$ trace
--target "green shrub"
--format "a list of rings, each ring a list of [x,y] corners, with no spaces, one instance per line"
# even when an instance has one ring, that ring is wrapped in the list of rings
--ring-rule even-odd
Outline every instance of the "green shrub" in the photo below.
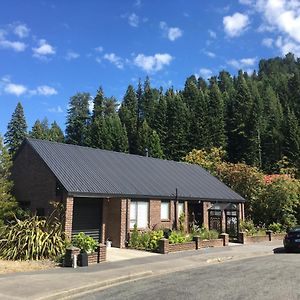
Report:
[[[191,241],[191,240],[190,236],[187,236],[183,233],[179,231],[172,231],[172,232],[169,237],[169,243],[172,244],[178,244]]]
[[[282,224],[273,222],[273,223],[268,226],[268,229],[272,231],[274,233],[280,233],[285,232],[285,230]]]
[[[95,251],[98,245],[98,243],[91,237],[87,235],[82,232],[80,232],[80,233],[74,236],[72,243],[74,246],[80,248],[81,252],[84,253],[91,253]]]
[[[40,218],[37,216],[33,216],[22,220],[17,219],[17,218],[8,225],[2,226],[0,233],[0,256],[2,259],[13,260],[29,260],[52,259],[64,253],[68,242],[65,234],[62,230],[62,224],[55,218],[50,217],[48,218]]]
[[[130,248],[148,250],[154,251],[158,249],[158,241],[164,237],[164,233],[163,230],[151,230],[143,232],[138,231],[136,226],[134,226],[134,228],[131,234],[130,239],[128,245]]]
[[[204,226],[200,227],[200,226],[194,223],[192,223],[190,227],[191,236],[200,236],[201,239],[209,239],[207,240],[213,239],[217,239],[219,236],[219,232],[215,230],[209,230],[205,227]]]
[[[131,232],[130,239],[128,245],[130,248],[134,248],[138,249],[140,245],[140,235],[137,229],[137,225],[135,223],[133,231]]]
[[[211,240],[212,239],[218,239],[219,237],[219,232],[215,230],[209,230],[205,228],[205,229],[201,231],[200,236],[201,239]]]
[[[179,225],[179,230],[182,232],[184,232],[185,228],[185,216],[184,212],[182,212],[179,217],[178,219]]]
[[[239,227],[240,231],[245,232],[248,236],[259,235],[266,235],[265,228],[261,227],[255,227],[255,226],[252,220],[245,220],[240,222],[240,226]]]
[[[163,230],[159,230],[155,231],[150,231],[149,234],[150,238],[146,249],[152,250],[156,250],[158,248],[158,244],[159,240],[163,238],[164,237],[164,233]]]

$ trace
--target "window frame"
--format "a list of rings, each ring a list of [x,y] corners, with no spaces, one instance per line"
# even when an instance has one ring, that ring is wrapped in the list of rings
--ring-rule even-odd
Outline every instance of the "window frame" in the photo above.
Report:
[[[141,200],[133,200],[135,201],[130,201],[129,218],[129,229],[131,230],[135,229],[134,228],[135,223],[137,225],[137,229],[147,229],[149,226],[149,216],[150,218],[149,207],[150,209],[149,201]],[[139,208],[138,210],[139,203],[142,204],[142,203],[147,205],[147,210],[146,208],[147,214],[146,219],[147,223],[148,224],[144,227],[139,226],[138,222],[139,218],[138,214]],[[131,206],[134,205],[135,205],[135,214],[134,218],[132,217],[131,212]]]
[[[160,217],[161,221],[170,221],[170,201],[161,201]],[[167,218],[163,218],[162,215],[162,210],[163,204],[166,205],[167,203],[168,207],[168,216]]]
[[[177,219],[179,219],[180,215],[179,209],[180,211],[179,207],[182,205],[182,211],[185,215],[185,202],[183,201],[179,201],[177,205]]]

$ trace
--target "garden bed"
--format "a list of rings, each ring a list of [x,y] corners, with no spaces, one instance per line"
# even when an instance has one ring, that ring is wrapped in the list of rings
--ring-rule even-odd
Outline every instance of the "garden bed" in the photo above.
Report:
[[[264,235],[248,235],[244,232],[239,232],[239,235],[238,242],[244,244],[249,244],[263,242],[268,242],[274,240],[281,240],[284,238],[285,234],[286,233],[278,233],[274,234],[270,231],[266,231],[266,234]]]
[[[190,242],[186,242],[174,244],[170,244],[168,239],[161,239],[159,242],[159,247],[158,252],[164,254],[175,252],[191,250],[197,250],[202,248],[215,247],[219,247],[228,246],[228,239],[229,239],[227,234],[223,234],[222,238],[217,239],[203,240],[202,240],[198,237],[194,237],[194,240]]]

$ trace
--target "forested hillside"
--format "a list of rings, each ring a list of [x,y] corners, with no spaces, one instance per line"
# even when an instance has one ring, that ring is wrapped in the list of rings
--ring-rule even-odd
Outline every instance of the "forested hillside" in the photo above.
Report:
[[[86,93],[79,93],[71,97],[66,124],[65,142],[144,155],[147,149],[150,156],[176,160],[180,160],[192,149],[223,147],[227,152],[227,160],[233,162],[242,162],[257,166],[267,173],[276,172],[283,157],[289,162],[291,167],[300,168],[300,60],[295,58],[291,53],[285,57],[259,61],[259,71],[252,74],[240,71],[237,76],[231,76],[227,71],[221,71],[218,75],[207,80],[193,76],[187,78],[183,90],[178,91],[171,88],[165,91],[152,88],[148,77],[136,87],[129,85],[120,106],[116,99],[106,97],[100,87],[94,100],[93,113],[89,112],[90,95]],[[46,121],[37,121],[29,135],[35,137],[62,141],[61,133],[56,123],[49,129]],[[16,143],[11,141],[13,124],[11,120],[6,135],[6,142],[14,151]]]

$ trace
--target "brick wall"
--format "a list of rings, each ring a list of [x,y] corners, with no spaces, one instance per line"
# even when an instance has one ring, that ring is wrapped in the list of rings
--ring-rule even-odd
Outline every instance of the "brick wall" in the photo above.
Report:
[[[222,239],[213,239],[211,240],[201,240],[200,244],[200,248],[215,247],[222,247],[224,244],[224,240]]]
[[[126,223],[129,227],[129,223],[126,219],[126,211],[127,199],[105,199],[103,203],[103,226],[102,228],[103,232],[102,237],[103,235],[102,241],[103,243],[108,239],[112,241],[112,247],[125,247],[126,235]]]
[[[30,211],[35,212],[37,208],[44,208],[46,216],[51,212],[52,208],[49,204],[50,201],[58,200],[56,193],[56,178],[39,156],[28,144],[25,144],[15,159],[12,169],[12,178],[14,182],[14,187],[13,191],[17,201],[30,202]]]
[[[161,220],[161,200],[150,200],[149,203],[149,228],[151,229],[168,228],[172,229],[175,221],[175,202],[173,201],[169,201],[170,205],[169,219],[167,220]]]
[[[183,251],[194,250],[196,249],[196,245],[194,241],[191,242],[179,244],[169,244],[169,252],[174,252]]]
[[[203,202],[203,225],[207,228],[209,228],[209,218],[208,209],[211,205],[211,203],[209,202]]]
[[[228,246],[228,234],[224,234],[223,233],[222,238],[218,239],[206,240],[201,240],[200,237],[194,237],[194,241],[178,244],[170,244],[168,239],[162,238],[159,242],[159,249],[158,251],[163,254],[168,254],[168,253],[181,251],[196,250],[203,248],[212,247],[219,247]]]
[[[72,197],[67,197],[65,200],[65,217],[64,226],[64,230],[69,238],[71,238],[72,232],[73,214],[74,198]]]

